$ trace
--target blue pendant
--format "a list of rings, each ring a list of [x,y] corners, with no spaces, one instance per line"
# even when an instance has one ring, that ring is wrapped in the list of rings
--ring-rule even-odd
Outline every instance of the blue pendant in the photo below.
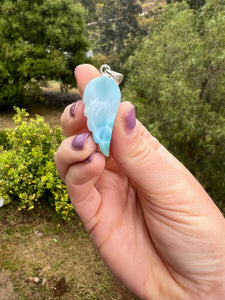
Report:
[[[109,151],[112,132],[115,119],[119,106],[121,99],[121,93],[118,85],[115,80],[109,77],[105,76],[101,76],[90,81],[87,85],[84,91],[83,98],[83,102],[85,106],[84,113],[87,118],[87,123],[88,129],[92,132],[95,143],[99,144],[100,149],[105,156],[109,157]]]

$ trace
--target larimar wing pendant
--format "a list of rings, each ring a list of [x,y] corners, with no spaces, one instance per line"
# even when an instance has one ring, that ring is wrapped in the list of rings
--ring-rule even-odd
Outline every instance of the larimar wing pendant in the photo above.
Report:
[[[96,78],[90,81],[87,85],[84,91],[83,98],[83,102],[85,106],[84,113],[87,118],[87,123],[88,129],[92,132],[94,141],[99,145],[100,149],[105,156],[109,157],[109,151],[112,132],[115,119],[119,106],[121,99],[121,93],[118,84],[122,82],[123,76],[122,74],[111,71],[109,65],[103,65],[100,69],[102,76]]]

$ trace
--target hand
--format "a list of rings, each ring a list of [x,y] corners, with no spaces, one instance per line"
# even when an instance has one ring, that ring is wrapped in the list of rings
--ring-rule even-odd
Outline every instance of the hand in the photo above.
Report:
[[[132,292],[142,299],[172,299],[192,300],[197,299],[225,299],[225,222],[223,216],[203,188],[184,166],[163,147],[135,118],[134,106],[128,102],[121,103],[115,120],[111,143],[111,156],[107,159],[99,152],[88,130],[82,100],[75,105],[71,105],[66,108],[62,116],[61,121],[64,132],[67,137],[58,149],[56,156],[56,165],[62,180],[66,183],[69,195],[75,209],[80,216],[106,265]],[[82,65],[76,68],[75,73],[81,97],[87,83],[101,74],[91,65]]]

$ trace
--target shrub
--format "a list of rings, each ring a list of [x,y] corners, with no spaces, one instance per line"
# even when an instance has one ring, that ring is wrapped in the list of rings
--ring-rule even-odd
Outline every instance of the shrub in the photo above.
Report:
[[[0,133],[0,146],[3,146],[5,150],[9,145],[7,133],[5,130],[1,130]]]
[[[52,129],[44,121],[43,117],[38,116],[28,119],[29,114],[23,109],[16,108],[16,114],[14,117],[14,121],[17,126],[15,129],[7,129],[0,134],[0,198],[4,199],[6,204],[12,201],[18,202],[18,210],[31,210],[40,207],[42,201],[46,201],[49,205],[53,207],[56,211],[64,220],[68,220],[73,216],[74,212],[67,193],[66,187],[59,177],[55,165],[54,158],[54,154],[57,148],[63,139],[60,128],[56,127]]]

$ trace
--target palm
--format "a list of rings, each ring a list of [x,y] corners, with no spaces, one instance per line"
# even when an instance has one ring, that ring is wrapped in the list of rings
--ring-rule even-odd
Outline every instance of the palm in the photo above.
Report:
[[[97,192],[96,197],[101,199],[101,203],[97,198],[87,204],[92,206],[97,202],[99,206],[94,209],[97,213],[85,224],[99,251],[102,258],[114,274],[127,283],[128,287],[135,292],[141,285],[144,294],[146,292],[144,287],[154,285],[156,290],[160,289],[160,285],[164,282],[166,283],[161,292],[163,296],[170,280],[169,285],[172,291],[178,287],[172,288],[172,285],[177,285],[172,277],[168,278],[169,272],[161,259],[157,254],[160,249],[156,249],[150,237],[148,226],[142,212],[141,202],[145,200],[145,195],[133,186],[128,177],[123,174],[114,162],[110,159],[107,164],[106,168],[96,182],[94,188]],[[87,207],[86,210],[93,211],[93,207]],[[75,209],[79,212],[79,208],[75,204]],[[136,197],[138,192],[141,200]],[[157,232],[157,226],[153,229]]]
[[[190,284],[190,289],[189,293],[194,293],[195,288],[199,287],[203,276],[207,277],[209,271],[205,269],[207,262],[205,258],[206,252],[210,256],[211,247],[207,248],[206,242],[204,245],[202,261],[199,255],[199,250],[202,246],[205,236],[202,231],[206,233],[209,230],[199,227],[199,231],[193,228],[193,215],[187,215],[186,224],[181,221],[182,207],[183,203],[179,204],[181,211],[173,210],[173,205],[168,203],[168,199],[173,197],[169,190],[164,187],[162,194],[157,196],[163,197],[163,193],[166,193],[164,199],[157,199],[158,206],[154,205],[155,201],[155,196],[149,197],[142,191],[134,186],[127,176],[120,170],[114,161],[110,159],[101,175],[95,180],[94,193],[96,198],[89,202],[85,210],[96,211],[96,214],[89,220],[85,224],[101,256],[112,272],[122,280],[135,293],[143,286],[143,295],[139,292],[140,297],[145,298],[144,293],[148,294],[146,287],[150,287],[154,286],[155,292],[151,291],[151,295],[168,295],[168,299],[174,299],[179,293],[181,298],[185,297],[184,291]],[[186,232],[193,232],[193,238],[188,239],[189,246],[192,246],[193,252],[188,251]],[[194,268],[196,264],[195,274],[189,274]],[[75,209],[79,212],[79,204],[77,208],[75,202]],[[184,258],[190,260],[188,265]],[[180,193],[183,197],[184,193],[181,189]],[[196,217],[196,227],[199,219]],[[92,207],[98,203],[98,207]],[[162,205],[160,208],[160,201]],[[196,249],[197,257],[195,255]]]

